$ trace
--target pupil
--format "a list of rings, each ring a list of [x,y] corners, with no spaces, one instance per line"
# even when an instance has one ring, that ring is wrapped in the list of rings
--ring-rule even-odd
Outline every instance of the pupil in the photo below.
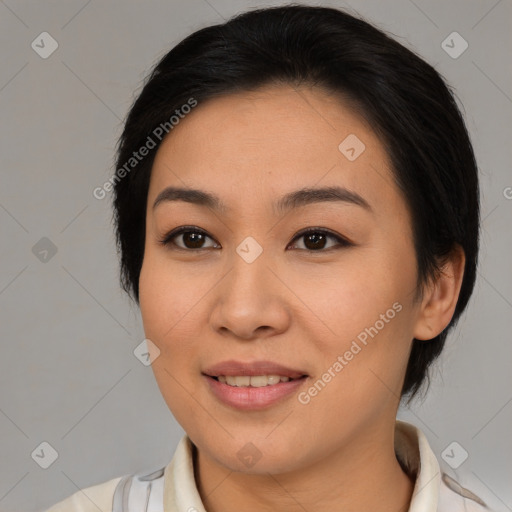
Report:
[[[183,234],[183,237],[185,245],[190,248],[201,248],[202,244],[204,241],[204,237],[202,234],[198,233],[189,232]]]
[[[320,249],[324,247],[325,245],[325,235],[320,233],[312,233],[314,234],[310,234],[306,235],[306,240],[305,244],[308,249]],[[307,244],[309,243],[307,242],[311,242],[311,246]]]

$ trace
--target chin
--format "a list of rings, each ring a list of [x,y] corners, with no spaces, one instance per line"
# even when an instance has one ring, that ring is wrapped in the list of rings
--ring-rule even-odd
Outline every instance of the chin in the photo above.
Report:
[[[220,440],[206,440],[202,443],[193,443],[204,453],[229,470],[246,474],[260,475],[285,473],[296,470],[301,464],[301,460],[307,458],[307,454],[302,454],[297,451],[297,445],[303,445],[296,442],[297,436],[291,435],[285,439],[277,437],[271,441],[260,434],[256,436],[245,435],[227,440],[225,436]]]

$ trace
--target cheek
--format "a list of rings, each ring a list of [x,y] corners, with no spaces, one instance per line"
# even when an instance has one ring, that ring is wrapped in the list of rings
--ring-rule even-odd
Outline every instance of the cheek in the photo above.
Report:
[[[194,371],[193,365],[195,361],[193,356],[194,344],[190,342],[196,337],[188,330],[191,326],[186,324],[193,315],[188,315],[197,301],[195,288],[187,285],[189,281],[184,273],[178,272],[170,266],[168,262],[163,261],[149,251],[146,255],[142,267],[139,282],[139,291],[140,307],[145,335],[149,339],[158,347],[159,354],[151,365],[159,389],[168,407],[183,428],[188,427],[190,422],[205,420],[198,417],[197,404],[193,401],[194,386],[191,376]]]
[[[395,398],[399,393],[412,338],[415,311],[411,291],[415,289],[416,277],[414,254],[410,252],[386,252],[382,250],[379,255],[358,256],[353,262],[345,260],[343,268],[329,274],[317,273],[306,280],[303,275],[296,274],[294,292],[308,305],[308,329],[320,363],[315,379],[320,379],[321,398],[314,401],[328,414],[329,404],[344,404],[369,402]],[[292,282],[295,276],[289,271],[288,279]],[[328,380],[324,390],[323,385]]]
[[[415,281],[414,268],[406,269],[402,263],[371,254],[363,255],[354,252],[354,255],[343,259],[342,264],[325,266],[321,268],[315,266],[279,269],[283,280],[293,293],[287,300],[297,305],[297,308],[303,311],[302,321],[307,321],[310,334],[323,348],[335,347],[340,349],[366,328],[370,327],[389,311],[385,319],[392,318],[392,323],[396,323],[394,305],[397,301],[403,306],[410,301],[410,290]]]
[[[344,324],[338,323],[340,335],[337,339],[331,336],[329,344],[326,340],[321,340],[322,364],[317,365],[318,371],[311,380],[310,385],[298,398],[302,413],[308,417],[313,429],[323,430],[326,436],[343,437],[349,434],[354,425],[373,421],[382,414],[393,411],[399,398],[409,352],[410,314],[402,304],[395,302],[381,312],[379,308],[375,309],[376,315],[368,314],[368,305],[364,317],[355,319],[343,313]],[[340,418],[344,418],[343,425],[340,425]]]
[[[168,292],[169,288],[165,282],[165,277],[161,273],[156,265],[152,261],[151,257],[146,256],[143,263],[139,280],[139,298],[141,314],[145,333],[147,338],[151,339],[157,346],[161,347],[162,336],[165,331],[165,327],[171,320],[168,315],[173,311],[171,307],[171,299]]]
[[[191,277],[189,272],[181,266],[170,263],[166,257],[154,254],[150,249],[144,258],[139,281],[139,290],[140,308],[146,336],[151,339],[158,345],[165,345],[167,340],[173,338],[186,324],[186,318],[197,303],[199,298],[208,291],[208,283]]]
[[[208,312],[204,305],[204,299],[216,281],[215,276],[209,277],[200,272],[192,272],[183,264],[172,262],[165,256],[149,250],[144,258],[139,281],[139,294],[141,314],[146,338],[150,339],[159,349],[159,355],[152,365],[158,384],[169,406],[182,403],[187,407],[187,390],[193,391],[200,361],[197,355],[204,352],[203,335],[208,319]]]

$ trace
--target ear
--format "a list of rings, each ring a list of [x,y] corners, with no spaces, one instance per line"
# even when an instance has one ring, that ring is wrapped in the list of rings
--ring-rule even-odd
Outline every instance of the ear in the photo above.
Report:
[[[425,286],[419,314],[417,318],[414,333],[414,337],[419,340],[429,340],[440,334],[449,324],[453,316],[459,295],[464,273],[465,257],[463,249],[457,244],[446,259],[437,276],[433,277],[431,281]]]

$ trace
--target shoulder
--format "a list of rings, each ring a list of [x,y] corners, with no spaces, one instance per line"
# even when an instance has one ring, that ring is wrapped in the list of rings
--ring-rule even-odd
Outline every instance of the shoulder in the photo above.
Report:
[[[193,474],[192,445],[186,434],[177,446],[175,454],[169,463],[164,467],[154,470],[125,475],[93,486],[82,489],[42,512],[124,512],[144,510],[148,512],[161,511],[163,502],[166,504],[166,511],[171,512],[177,509],[177,495],[184,491],[190,493],[194,499],[192,488],[196,488]],[[201,499],[197,498],[193,503],[199,503]],[[191,498],[188,494],[184,499]],[[197,510],[202,510],[198,504]]]
[[[81,490],[50,508],[43,512],[123,512],[145,510],[149,511],[161,510],[164,499],[164,482],[165,468],[161,468],[155,471],[146,472],[115,478],[104,483],[89,487]]]
[[[72,495],[49,508],[43,512],[112,512],[113,498],[116,488],[123,477],[118,477],[103,483],[92,486],[78,491]]]

